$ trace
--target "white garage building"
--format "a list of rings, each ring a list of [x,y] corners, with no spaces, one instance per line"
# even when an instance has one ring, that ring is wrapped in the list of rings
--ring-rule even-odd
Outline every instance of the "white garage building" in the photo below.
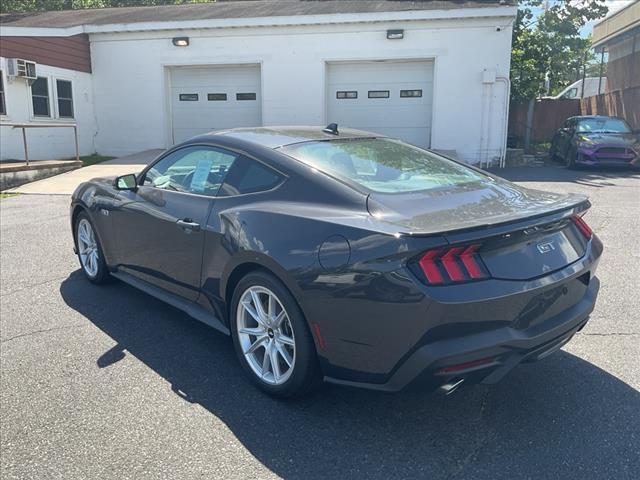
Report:
[[[151,148],[164,148],[202,132],[244,126],[279,125],[324,125],[331,122],[390,135],[424,147],[455,151],[460,159],[473,163],[501,158],[505,149],[509,88],[508,80],[512,27],[517,7],[506,1],[349,1],[272,1],[258,0],[175,6],[106,9],[3,16],[1,20],[0,65],[3,89],[2,123],[76,121],[79,127],[81,154],[123,155]],[[63,129],[29,131],[31,158],[72,157],[74,146]],[[22,138],[18,131],[2,127],[2,158],[22,158]],[[37,79],[26,80],[10,74],[12,58],[36,61]],[[72,93],[72,112],[68,107],[69,88]]]

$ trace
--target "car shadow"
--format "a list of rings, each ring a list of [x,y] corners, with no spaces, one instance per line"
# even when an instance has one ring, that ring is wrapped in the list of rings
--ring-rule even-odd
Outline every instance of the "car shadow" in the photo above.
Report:
[[[175,309],[118,281],[101,288],[86,282],[78,270],[62,282],[60,290],[63,300],[117,343],[95,360],[100,368],[118,368],[118,362],[127,355],[132,355],[170,383],[173,392],[185,401],[198,404],[224,422],[248,451],[266,467],[283,478],[325,478],[329,477],[398,478],[416,477],[449,478],[455,476],[479,478],[573,478],[638,477],[637,435],[640,430],[640,393],[616,377],[569,353],[560,352],[534,365],[520,367],[497,386],[469,386],[448,397],[419,393],[384,394],[327,385],[314,396],[293,401],[279,401],[262,394],[244,379],[229,339]]]
[[[519,167],[495,168],[489,169],[490,172],[509,181],[520,182],[562,182],[575,183],[597,187],[604,187],[614,185],[614,181],[618,179],[631,178],[640,179],[640,170],[636,169],[618,167],[618,168],[595,167],[575,169],[568,169],[563,166],[551,164],[539,167]]]

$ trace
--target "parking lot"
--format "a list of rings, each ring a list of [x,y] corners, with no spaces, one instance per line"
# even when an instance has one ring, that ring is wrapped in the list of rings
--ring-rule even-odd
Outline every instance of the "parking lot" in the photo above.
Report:
[[[116,479],[263,478],[575,478],[640,479],[640,220],[640,174],[626,171],[571,171],[555,167],[506,169],[498,173],[527,186],[561,192],[586,192],[594,205],[586,219],[606,245],[598,272],[602,287],[598,303],[587,327],[559,352],[538,363],[519,367],[498,385],[464,387],[450,397],[412,393],[389,395],[328,386],[312,398],[285,402],[269,398],[244,381],[229,339],[182,313],[120,282],[97,288],[83,279],[73,252],[68,216],[68,195],[24,195],[0,200],[1,242],[1,426],[1,478],[56,479],[112,478]]]

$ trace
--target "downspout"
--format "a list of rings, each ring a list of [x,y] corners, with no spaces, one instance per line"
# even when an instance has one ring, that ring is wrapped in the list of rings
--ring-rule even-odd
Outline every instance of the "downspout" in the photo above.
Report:
[[[509,108],[510,100],[510,80],[508,77],[498,76],[496,78],[496,82],[501,82],[505,84],[505,89],[506,93],[505,100],[505,109],[503,117],[503,123],[502,136],[500,148],[500,168],[504,168],[506,165],[506,154],[507,144],[508,124]]]

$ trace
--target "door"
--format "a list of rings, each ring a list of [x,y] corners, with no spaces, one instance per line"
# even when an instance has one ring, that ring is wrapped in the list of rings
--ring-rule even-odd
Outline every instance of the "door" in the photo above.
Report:
[[[342,126],[360,129],[379,133],[404,140],[412,144],[426,148],[430,146],[433,96],[433,61],[377,61],[373,62],[327,63],[327,123],[337,123]]]
[[[170,87],[173,143],[179,143],[197,135],[213,131],[238,127],[253,127],[262,125],[260,81],[260,65],[236,65],[234,66],[185,67],[173,67],[170,72]]]
[[[140,179],[137,191],[120,191],[118,206],[113,212],[118,252],[118,267],[135,276],[189,300],[195,301],[199,295],[206,222],[215,196],[237,154],[212,147],[195,145],[172,151],[155,163]]]

